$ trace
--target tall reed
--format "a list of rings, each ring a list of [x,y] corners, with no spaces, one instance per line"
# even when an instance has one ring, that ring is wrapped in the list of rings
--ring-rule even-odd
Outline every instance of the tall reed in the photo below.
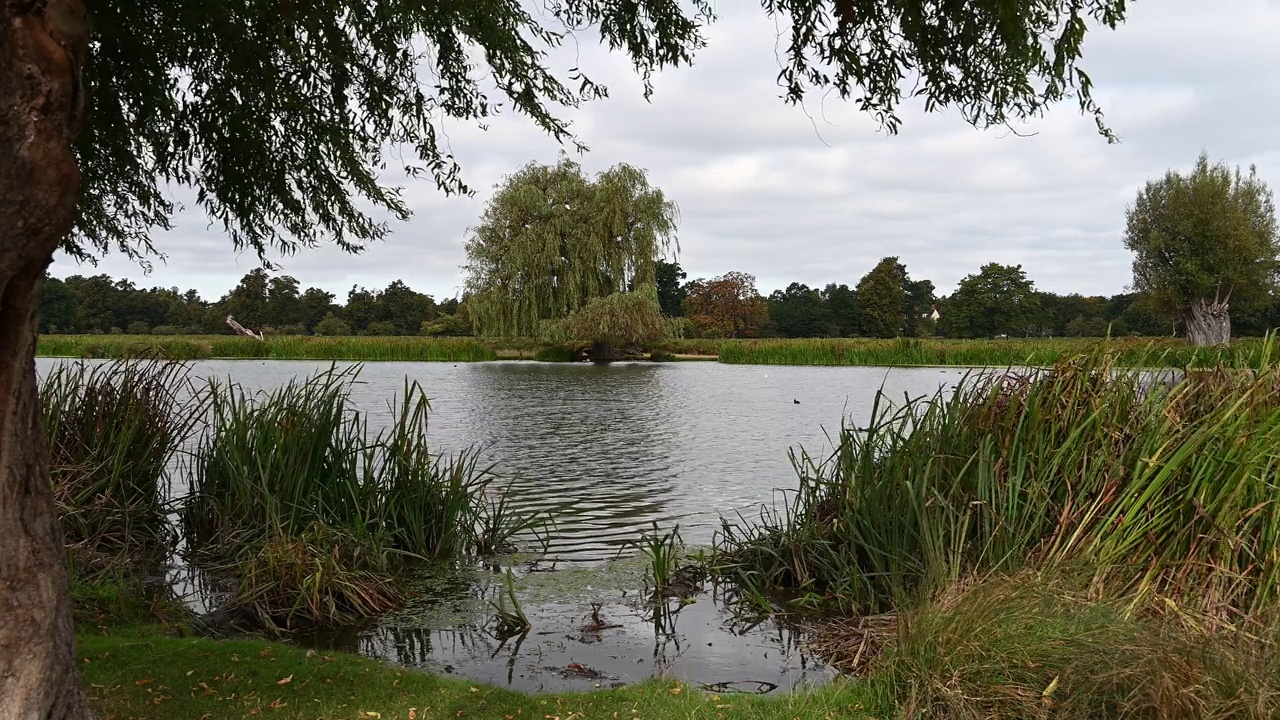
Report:
[[[177,450],[192,436],[203,410],[188,376],[189,369],[182,363],[153,359],[92,364],[81,362],[57,364],[44,376],[39,390],[46,436],[49,443],[52,479],[63,529],[74,556],[135,558],[138,553],[152,553],[169,539],[164,514],[167,470]]]
[[[1194,348],[1181,339],[1129,338],[1110,339],[1072,338],[976,340],[898,338],[890,340],[862,339],[781,339],[724,341],[719,350],[719,361],[732,364],[816,365],[839,366],[966,366],[970,367],[1045,366],[1099,348],[1106,348],[1117,366],[1182,367],[1190,365],[1209,367],[1224,363],[1259,367],[1266,352],[1266,340],[1252,339],[1237,340],[1229,347]]]
[[[792,587],[823,595],[840,606],[861,612],[885,612],[916,603],[970,575],[1033,568],[1085,567],[1096,585],[1139,600],[1156,596],[1224,618],[1251,615],[1274,607],[1280,563],[1280,508],[1275,479],[1280,456],[1280,367],[1270,361],[1270,340],[1260,351],[1261,370],[1229,368],[1190,372],[1171,387],[1134,372],[1118,370],[1116,354],[1102,348],[1029,374],[972,374],[951,393],[893,402],[879,394],[866,428],[844,427],[835,453],[820,462],[802,453],[792,456],[801,484],[785,504],[763,509],[757,521],[725,521],[719,540],[719,567],[756,587]]]
[[[496,354],[492,343],[473,338],[407,337],[346,337],[268,336],[265,341],[234,335],[174,336],[85,335],[44,335],[39,338],[37,355],[52,357],[105,358],[129,358],[157,352],[179,359],[215,358],[239,358],[380,361],[430,361],[463,362],[494,360]]]
[[[492,527],[491,468],[480,464],[476,450],[467,449],[450,456],[430,452],[427,442],[429,401],[420,385],[406,381],[403,396],[390,400],[391,425],[373,434],[368,426],[368,416],[354,408],[350,394],[361,367],[331,367],[307,378],[292,381],[267,393],[252,394],[237,385],[211,381],[206,392],[211,407],[210,426],[195,452],[192,490],[182,515],[189,536],[211,547],[225,550],[279,536],[295,536],[317,522],[381,544],[394,551],[431,559],[501,551],[515,533],[527,528],[530,519],[506,511],[502,527]]]

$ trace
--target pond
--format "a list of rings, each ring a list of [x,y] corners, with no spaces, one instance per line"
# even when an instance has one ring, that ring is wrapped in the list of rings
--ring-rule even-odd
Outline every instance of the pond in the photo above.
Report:
[[[535,629],[520,642],[503,642],[485,629],[485,610],[503,583],[482,568],[444,582],[437,574],[421,579],[422,599],[366,625],[298,640],[319,647],[353,650],[394,662],[528,690],[607,686],[660,674],[731,689],[785,687],[824,680],[831,673],[803,651],[796,629],[777,618],[743,618],[725,610],[711,592],[657,620],[638,598],[641,572],[629,543],[656,524],[665,531],[676,525],[688,545],[708,546],[723,516],[748,515],[797,482],[787,450],[802,447],[814,456],[827,454],[842,422],[866,423],[877,388],[892,398],[930,394],[961,379],[964,368],[906,368],[746,366],[708,362],[620,363],[605,366],[504,361],[483,363],[368,363],[352,396],[375,427],[388,421],[387,400],[403,391],[405,378],[421,382],[432,403],[430,437],[436,450],[448,452],[478,444],[501,477],[503,490],[514,506],[546,513],[555,521],[540,559],[513,567],[520,576],[518,593]],[[329,366],[327,362],[237,360],[194,362],[195,376],[229,378],[251,389],[270,388]],[[587,633],[594,610],[608,629]],[[40,359],[41,370],[59,360]]]

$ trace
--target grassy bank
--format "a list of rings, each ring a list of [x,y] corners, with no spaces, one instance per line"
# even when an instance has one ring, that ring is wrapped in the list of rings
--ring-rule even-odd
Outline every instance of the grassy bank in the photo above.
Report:
[[[885,693],[869,683],[834,685],[820,690],[773,697],[710,694],[672,682],[649,682],[615,690],[531,696],[390,666],[341,652],[312,654],[288,645],[247,640],[229,641],[169,637],[158,633],[133,630],[107,634],[82,634],[79,638],[80,669],[95,710],[102,718],[168,720],[265,717],[283,720],[360,719],[401,720],[512,719],[573,718],[577,720],[654,720],[697,719],[792,720],[796,718],[887,718]]]

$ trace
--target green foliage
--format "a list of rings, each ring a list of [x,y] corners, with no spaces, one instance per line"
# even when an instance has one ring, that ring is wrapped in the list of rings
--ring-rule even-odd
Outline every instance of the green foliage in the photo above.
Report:
[[[664,337],[665,328],[654,285],[643,285],[633,292],[622,292],[592,299],[587,304],[559,322],[551,323],[546,332],[549,340],[558,343],[580,341],[604,343],[616,347],[649,347]]]
[[[407,382],[403,396],[388,403],[393,423],[375,435],[369,432],[366,415],[354,411],[349,394],[359,374],[359,365],[343,370],[333,368],[254,396],[238,386],[210,380],[205,392],[211,407],[211,426],[195,451],[191,495],[183,505],[182,518],[187,535],[217,554],[235,556],[241,549],[279,537],[296,538],[317,522],[392,550],[430,559],[499,552],[515,533],[527,529],[524,519],[506,514],[507,527],[490,528],[495,506],[486,498],[493,479],[488,468],[479,466],[475,450],[465,450],[452,457],[431,454],[426,443],[428,402],[419,384]]]
[[[543,362],[573,362],[576,354],[573,348],[561,345],[550,346],[542,347],[535,351],[533,358],[534,361]]]
[[[952,392],[894,402],[879,394],[865,428],[844,427],[835,452],[824,461],[793,454],[801,486],[784,507],[764,511],[756,525],[726,523],[720,540],[722,569],[759,588],[784,587],[815,593],[856,612],[885,612],[912,606],[971,574],[1076,568],[1094,590],[1141,601],[1165,598],[1183,608],[1215,617],[1261,617],[1278,609],[1280,559],[1268,550],[1280,537],[1280,510],[1272,489],[1273,444],[1280,440],[1280,374],[1268,342],[1256,372],[1227,367],[1190,373],[1172,388],[1156,378],[1119,370],[1103,347],[1089,355],[1066,358],[1051,369],[1026,375],[971,375]]]
[[[678,262],[659,260],[656,265],[655,273],[657,292],[662,314],[673,317],[680,317],[683,313],[683,302],[687,293],[681,283],[688,277]]]
[[[496,356],[492,345],[474,338],[368,337],[349,337],[270,336],[264,341],[238,336],[199,336],[193,337],[145,336],[136,339],[110,336],[62,336],[41,336],[36,355],[50,357],[120,358],[154,354],[183,359],[210,358],[256,358],[379,361],[445,361],[449,362],[494,360]]]
[[[314,330],[314,334],[318,336],[348,336],[352,335],[351,328],[349,324],[339,318],[332,312],[328,312],[321,321],[316,324]]]
[[[856,291],[861,315],[860,326],[863,334],[880,338],[893,338],[902,334],[907,304],[907,294],[905,288],[907,277],[905,269],[898,261],[898,257],[885,257],[870,272],[859,281]]]
[[[371,336],[394,336],[398,334],[398,329],[394,324],[386,321],[376,321],[369,324],[362,333],[362,335]]]
[[[643,170],[620,163],[590,180],[576,163],[564,155],[555,166],[530,163],[505,180],[487,204],[480,222],[466,242],[469,302],[471,316],[482,335],[536,337],[541,323],[567,318],[594,299],[656,283],[656,261],[673,245],[678,209],[657,188],[650,186]]]
[[[175,453],[192,434],[202,409],[193,399],[185,365],[161,360],[138,360],[99,364],[61,363],[48,370],[39,388],[45,432],[49,442],[50,465],[59,516],[75,572],[87,576],[122,562],[157,559],[169,540],[165,519],[166,469]]]
[[[1207,153],[1201,154],[1192,173],[1184,174],[1171,170],[1160,180],[1148,181],[1126,213],[1125,247],[1135,253],[1133,264],[1135,289],[1151,293],[1167,310],[1180,314],[1188,311],[1193,301],[1226,298],[1239,307],[1266,300],[1275,286],[1280,266],[1280,250],[1272,191],[1257,175],[1256,168],[1251,166],[1247,176],[1223,163],[1210,165]]]
[[[942,330],[948,337],[995,337],[999,335],[1026,335],[1039,317],[1038,297],[1033,285],[1020,265],[1012,266],[989,263],[981,267],[979,273],[968,275],[960,281],[956,290],[946,301],[939,323]]]
[[[772,331],[783,337],[821,337],[831,334],[833,323],[820,292],[801,283],[792,282],[785,290],[774,291],[768,298],[768,311]]]

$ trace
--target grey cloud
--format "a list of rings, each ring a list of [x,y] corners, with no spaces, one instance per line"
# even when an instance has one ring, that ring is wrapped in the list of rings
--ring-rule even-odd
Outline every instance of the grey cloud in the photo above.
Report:
[[[725,8],[696,64],[655,77],[656,93],[647,104],[625,58],[608,53],[584,36],[547,58],[554,68],[580,66],[611,87],[612,98],[565,114],[592,151],[578,160],[592,173],[621,161],[640,166],[681,207],[681,262],[692,278],[739,270],[755,274],[764,293],[796,281],[818,286],[833,282],[854,283],[882,256],[898,255],[914,277],[932,279],[943,292],[986,262],[1021,263],[1040,287],[1058,292],[1116,293],[1130,281],[1130,257],[1121,244],[1125,207],[1145,180],[1191,164],[1202,148],[1233,163],[1257,162],[1264,177],[1279,182],[1280,86],[1269,78],[1280,61],[1280,4],[1261,0],[1208,3],[1198,0],[1132,4],[1130,21],[1116,32],[1098,31],[1087,40],[1085,65],[1121,144],[1108,146],[1070,100],[1016,130],[973,131],[954,111],[926,116],[917,103],[904,106],[902,134],[888,137],[852,106],[813,95],[801,109],[779,100],[774,26],[757,8]],[[494,183],[530,160],[553,162],[560,148],[525,119],[508,113],[493,119],[487,132],[455,121],[443,127],[476,198],[443,198],[433,185],[388,174],[386,181],[402,185],[415,217],[361,255],[351,258],[331,247],[305,251],[280,260],[286,272],[343,297],[352,284],[381,287],[396,277],[437,296],[452,296],[461,285],[465,230],[476,222]],[[148,284],[194,286],[210,297],[223,293],[257,263],[252,254],[234,255],[225,237],[194,211],[156,241],[171,258],[148,278],[115,255],[104,260],[100,270]],[[55,274],[89,271],[61,259]]]

